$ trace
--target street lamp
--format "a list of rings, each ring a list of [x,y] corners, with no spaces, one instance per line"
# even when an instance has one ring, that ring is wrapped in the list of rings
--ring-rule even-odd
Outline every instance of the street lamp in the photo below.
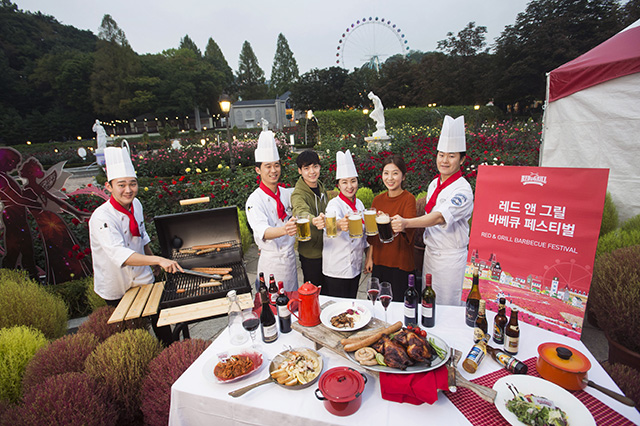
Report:
[[[220,108],[222,112],[226,114],[226,124],[227,132],[228,146],[230,158],[229,164],[232,171],[235,169],[234,163],[234,159],[232,151],[232,144],[230,134],[229,118],[229,114],[231,106],[231,100],[228,94],[224,93],[220,95],[219,102]]]

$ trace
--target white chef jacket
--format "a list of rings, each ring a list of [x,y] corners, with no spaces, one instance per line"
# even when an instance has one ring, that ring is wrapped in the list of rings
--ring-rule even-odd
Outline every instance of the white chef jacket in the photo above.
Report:
[[[271,227],[282,227],[292,216],[291,195],[293,188],[279,188],[280,198],[285,208],[287,216],[284,221],[279,219],[277,211],[277,202],[258,187],[248,198],[246,204],[246,213],[248,222],[253,231],[254,240],[260,251],[257,273],[263,272],[267,276],[272,273],[277,281],[283,281],[285,291],[292,291],[297,290],[298,286],[296,257],[294,249],[295,237],[286,235],[278,238],[266,240],[264,236],[266,230]]]
[[[328,238],[325,233],[323,240],[323,249],[322,256],[323,274],[330,277],[337,278],[352,279],[362,272],[363,258],[364,251],[368,246],[364,232],[362,238],[353,239],[349,236],[349,232],[343,232],[339,230],[336,238]],[[326,208],[326,212],[335,212],[337,221],[354,212],[350,206],[337,196],[329,201]],[[362,215],[365,209],[363,204],[360,200],[356,198],[356,208]]]
[[[440,192],[433,210],[440,212],[446,223],[425,228],[424,236],[425,250],[423,265],[423,273],[432,273],[433,287],[436,293],[436,303],[448,305],[460,305],[469,239],[469,227],[468,222],[473,211],[473,193],[470,185],[464,178],[460,178]],[[437,177],[429,184],[427,199],[428,201],[437,187]]]
[[[98,207],[93,213],[89,221],[90,241],[94,274],[94,291],[105,300],[116,300],[121,298],[129,288],[140,285],[149,284],[155,280],[150,266],[128,266],[123,263],[134,253],[144,254],[144,246],[151,241],[145,229],[143,210],[141,203],[136,197],[133,201],[134,213],[140,231],[141,237],[132,236],[129,227],[129,217],[123,213],[116,211],[109,201]]]

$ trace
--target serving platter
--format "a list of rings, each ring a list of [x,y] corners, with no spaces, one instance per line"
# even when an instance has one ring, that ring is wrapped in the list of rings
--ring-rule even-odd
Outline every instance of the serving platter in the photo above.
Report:
[[[427,338],[433,339],[437,346],[445,350],[446,354],[445,358],[436,357],[429,366],[424,363],[417,363],[411,366],[408,366],[405,370],[379,365],[369,366],[360,364],[355,358],[355,352],[345,352],[347,357],[357,365],[370,371],[374,371],[378,373],[405,374],[410,374],[430,371],[438,368],[446,364],[450,356],[450,349],[448,344],[441,338],[432,333],[428,333]]]
[[[337,302],[323,308],[320,315],[321,323],[328,328],[332,330],[344,332],[349,331],[355,331],[363,328],[369,323],[372,317],[371,311],[362,303],[355,301],[349,302]],[[331,318],[349,310],[349,309],[353,309],[354,327],[337,327],[331,324]]]
[[[209,359],[203,366],[203,376],[209,381],[216,384],[225,383],[232,383],[247,377],[260,370],[263,364],[263,355],[257,351],[247,349],[245,350],[240,350],[236,353],[221,353]],[[235,355],[242,355],[247,356],[253,360],[253,368],[244,374],[228,380],[221,379],[215,376],[214,371],[217,364],[224,359],[226,359]]]
[[[567,415],[568,423],[573,425],[588,426],[596,426],[595,420],[585,405],[569,392],[557,385],[541,378],[524,375],[510,375],[500,379],[494,384],[493,388],[497,393],[495,400],[495,406],[507,422],[514,426],[526,426],[526,424],[518,420],[516,415],[507,409],[506,402],[514,398],[513,394],[508,388],[508,384],[515,386],[520,393],[527,394],[531,394],[544,397],[554,402],[556,406],[564,411]]]

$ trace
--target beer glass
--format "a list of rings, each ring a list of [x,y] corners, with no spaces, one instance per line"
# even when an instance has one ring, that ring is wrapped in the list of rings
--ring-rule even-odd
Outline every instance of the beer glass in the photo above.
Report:
[[[391,226],[389,214],[383,213],[376,217],[376,221],[378,229],[378,234],[379,238],[382,243],[391,243],[394,239],[394,234]]]
[[[308,214],[304,214],[297,217],[296,226],[297,224],[297,238],[299,242],[308,241],[311,239],[310,228],[310,218]]]
[[[363,236],[362,215],[358,212],[354,212],[349,216],[348,221],[349,233],[350,237],[355,239],[358,238],[362,238]]]
[[[369,208],[364,211],[365,232],[367,236],[374,236],[378,234],[378,230],[376,222],[376,208]]]
[[[336,213],[333,211],[325,213],[325,226],[326,236],[329,238],[335,238],[337,235],[337,226]]]

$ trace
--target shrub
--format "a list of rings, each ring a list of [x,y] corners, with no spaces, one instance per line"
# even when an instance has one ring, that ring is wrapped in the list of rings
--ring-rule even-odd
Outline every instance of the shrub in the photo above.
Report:
[[[362,202],[365,208],[370,208],[374,197],[374,194],[372,190],[368,188],[364,187],[360,187],[357,191],[356,196],[356,198],[360,199]]]
[[[626,365],[617,363],[613,364],[605,363],[603,365],[608,373],[614,381],[620,388],[624,394],[635,402],[636,407],[640,406],[640,371]]]
[[[113,313],[115,308],[111,306],[106,306],[99,308],[89,316],[85,322],[81,324],[78,330],[78,334],[87,333],[93,333],[101,342],[106,340],[113,335],[126,330],[141,329],[148,330],[148,322],[147,318],[141,318],[109,324],[107,322]]]
[[[142,382],[148,371],[148,365],[162,350],[162,344],[145,330],[126,330],[121,333],[115,334],[98,346],[94,352],[86,359],[85,370],[87,374],[95,379],[98,383],[106,388],[107,392],[117,405],[119,411],[118,416],[119,424],[129,424],[139,420],[141,416],[140,405],[140,391]]]
[[[168,424],[171,390],[171,386],[182,374],[204,351],[211,343],[200,339],[189,339],[173,343],[149,364],[149,371],[143,382],[141,390],[141,409],[144,415],[144,424],[149,425],[155,425],[162,426]]]
[[[67,308],[63,300],[47,291],[43,286],[28,278],[25,272],[0,268],[0,313],[0,328],[23,325],[39,329],[48,339],[54,339],[65,335],[67,330]]]
[[[246,216],[246,212],[238,207],[238,215],[242,247],[243,253],[246,253],[249,248],[253,243],[253,236],[248,224]]]
[[[65,336],[38,350],[26,367],[22,383],[23,394],[26,395],[30,388],[51,376],[71,372],[83,372],[86,359],[89,355],[98,345],[100,341],[95,335],[88,333],[82,333]]]
[[[627,231],[629,232],[635,230],[640,230],[640,215],[637,215],[625,221],[621,226],[622,231]]]
[[[94,379],[83,373],[75,372],[69,372],[46,378],[43,382],[35,385],[29,393],[25,394],[24,403],[13,410],[13,425],[49,425],[88,426],[104,426],[117,424],[116,408],[109,402],[104,389],[101,389]]]
[[[45,287],[49,291],[64,300],[68,310],[68,314],[70,318],[79,318],[85,316],[92,312],[87,295],[87,286],[93,286],[93,277],[86,277],[78,280],[74,280],[63,283]]]
[[[611,194],[608,191],[606,194],[604,206],[603,211],[602,222],[600,231],[599,236],[602,236],[612,231],[617,228],[619,219],[618,214],[617,208],[613,202]]]
[[[90,312],[94,312],[100,308],[107,305],[104,299],[97,294],[94,290],[93,279],[86,282],[85,292],[88,304],[90,308]]]
[[[596,251],[596,258],[603,254],[608,253],[620,248],[633,246],[636,245],[640,245],[640,229],[622,230],[624,229],[617,229],[603,236],[598,239],[598,243]]]
[[[38,349],[49,343],[43,333],[36,329],[24,326],[16,326],[14,327],[0,329],[0,400],[7,400],[10,402],[17,402],[21,395],[21,384],[24,372],[27,365]]]
[[[592,282],[589,298],[589,304],[598,321],[598,325],[614,340],[627,348],[640,353],[640,245],[618,249],[610,253],[604,254],[597,258],[594,266]]]

